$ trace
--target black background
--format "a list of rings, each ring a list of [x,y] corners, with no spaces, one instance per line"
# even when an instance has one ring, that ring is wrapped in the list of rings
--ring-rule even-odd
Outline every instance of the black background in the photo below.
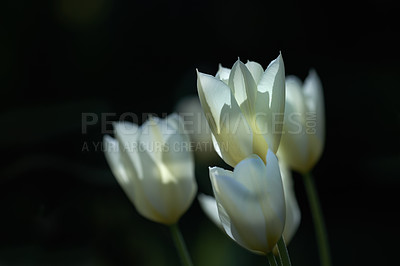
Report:
[[[329,233],[334,265],[390,265],[395,259],[400,235],[398,226],[399,154],[399,51],[397,15],[391,1],[333,1],[329,2],[309,1],[122,1],[100,0],[14,1],[1,1],[0,16],[0,110],[2,155],[0,174],[0,265],[176,265],[178,260],[167,228],[146,220],[137,213],[113,177],[99,147],[105,129],[110,130],[112,125],[101,123],[102,118],[109,122],[119,120],[124,113],[154,113],[161,116],[172,112],[177,101],[185,95],[196,94],[196,69],[214,75],[219,63],[229,68],[237,59],[257,61],[265,67],[281,52],[285,62],[286,74],[294,74],[304,79],[312,67],[316,69],[323,83],[326,107],[327,135],[325,151],[314,172]],[[253,255],[234,244],[209,222],[195,201],[180,223],[196,265],[265,265],[265,258]],[[319,265],[308,206],[300,176],[294,174],[295,186],[302,213],[302,221],[298,232],[289,247],[293,265]],[[196,169],[199,191],[209,193],[207,165],[198,164]],[[95,113],[100,121],[86,127],[81,126],[83,113]]]

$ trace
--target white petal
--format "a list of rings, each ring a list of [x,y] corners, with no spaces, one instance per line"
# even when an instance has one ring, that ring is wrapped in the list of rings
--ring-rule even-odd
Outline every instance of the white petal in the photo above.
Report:
[[[164,121],[165,121],[167,133],[173,133],[177,132],[181,133],[185,133],[184,126],[184,124],[181,117],[176,113],[171,113],[171,114],[166,117],[165,117]]]
[[[105,152],[106,158],[112,170],[112,171],[118,182],[139,213],[145,217],[151,220],[156,221],[160,221],[161,219],[151,204],[149,204],[142,188],[140,180],[139,180],[135,171],[135,167],[132,162],[127,155],[127,150],[122,150],[119,146],[118,141],[106,135],[104,138]]]
[[[190,206],[194,198],[197,189],[197,185],[192,178],[183,178],[175,179],[171,172],[165,166],[154,161],[147,151],[144,150],[140,155],[140,158],[143,166],[145,178],[141,179],[142,188],[146,198],[156,212],[161,217],[158,221],[167,224],[172,224],[176,222]],[[167,175],[171,175],[167,179]]]
[[[114,132],[118,132],[119,134],[127,136],[130,138],[132,138],[136,136],[138,132],[139,129],[137,125],[133,123],[126,121],[124,121],[120,122],[113,122]]]
[[[128,173],[126,167],[124,166],[120,156],[119,146],[118,145],[118,141],[107,135],[106,134],[103,138],[104,151],[106,159],[112,171],[118,182],[125,191],[129,197],[133,197],[133,188],[134,188],[132,176],[129,176],[136,174],[131,172]]]
[[[323,93],[322,84],[320,79],[318,75],[314,69],[309,70],[309,74],[306,78],[304,82],[304,93],[306,100],[306,104],[308,108],[308,111],[313,112],[325,111],[324,110],[324,104]]]
[[[128,162],[126,167],[128,167],[132,172],[136,172],[136,175],[139,179],[143,177],[143,174],[141,165],[140,160],[137,153],[138,147],[138,137],[140,133],[140,130],[137,125],[129,122],[119,122],[117,123],[113,123],[114,133],[119,144],[119,148],[121,152],[121,156]]]
[[[238,164],[236,166],[234,170],[234,174],[233,178],[255,194],[260,194],[265,192],[261,190],[266,187],[267,183],[266,174],[266,167],[263,161],[259,156],[255,155],[250,155],[249,157],[243,160]]]
[[[140,129],[140,133],[138,141],[141,148],[146,150],[153,158],[155,161],[160,162],[162,161],[162,153],[165,149],[169,149],[167,142],[168,139],[173,136],[179,136],[178,139],[181,138],[183,143],[189,142],[189,137],[186,133],[183,127],[183,123],[181,119],[177,114],[173,113],[164,119],[161,119],[157,117],[151,117],[142,125]]]
[[[224,106],[231,106],[231,102],[234,100],[230,89],[226,84],[210,75],[204,74],[200,72],[197,72],[197,82],[198,92],[200,100],[202,106],[206,117],[209,123],[211,130],[218,133],[220,130],[221,113]]]
[[[268,202],[269,204],[274,211],[276,216],[283,225],[285,221],[285,209],[284,196],[283,185],[278,160],[275,154],[270,150],[268,150],[267,157],[266,173],[267,187],[266,195],[269,195]]]
[[[304,173],[308,171],[310,166],[308,161],[310,156],[309,147],[309,139],[308,135],[303,132],[299,133],[292,131],[293,133],[289,130],[289,132],[285,126],[285,131],[282,136],[281,143],[278,150],[277,155],[281,158],[294,170],[299,172]]]
[[[268,119],[268,122],[272,124],[268,128],[270,129],[265,136],[269,147],[274,153],[278,150],[281,134],[284,110],[285,106],[285,73],[283,60],[280,54],[277,59],[273,60],[267,68],[258,84],[258,90],[261,94],[268,93],[269,97],[270,115],[272,119]],[[262,109],[256,109],[256,112],[265,112],[265,108],[259,107]],[[264,97],[265,99],[268,97]]]
[[[186,178],[190,178],[194,180],[194,160],[192,152],[190,149],[190,140],[188,135],[184,133],[180,133],[172,134],[167,136],[165,146],[161,153],[161,162],[169,171],[174,179]]]
[[[174,135],[179,135],[182,139],[182,141],[186,141],[190,142],[189,133],[185,130],[183,118],[176,113],[173,113],[169,115],[164,119],[165,123],[166,130],[161,133],[164,135],[164,139],[168,139],[169,136]]]
[[[286,210],[283,186],[280,172],[278,160],[275,154],[269,149],[267,155],[266,176],[267,182],[265,194],[262,194],[267,197],[263,197],[261,207],[262,205],[266,219],[266,223],[268,226],[268,239],[270,246],[277,242],[283,232],[286,218]]]
[[[262,67],[259,63],[253,61],[249,61],[245,64],[251,73],[253,78],[257,85],[260,80],[264,72],[263,68]]]
[[[252,130],[248,124],[246,118],[241,113],[233,112],[230,108],[226,106],[222,111],[225,120],[221,122],[221,130],[220,134],[214,134],[219,146],[220,151],[225,162],[233,167],[239,162],[251,154],[254,153],[253,148],[253,134]]]
[[[247,118],[250,119],[254,115],[255,111],[255,105],[257,90],[257,86],[252,75],[245,65],[239,60],[234,64],[230,73],[229,80],[229,86],[232,90],[235,98],[241,109]]]
[[[217,203],[214,197],[209,196],[204,194],[200,194],[198,197],[199,202],[202,209],[213,223],[218,226],[222,231],[223,229],[218,213],[218,210]]]
[[[221,66],[223,65],[219,64],[219,68],[217,74],[216,73],[216,78],[220,79],[222,81],[227,84],[228,84],[229,78],[230,73],[231,69],[223,67]]]
[[[145,150],[152,156],[155,161],[161,161],[161,152],[164,147],[165,143],[165,137],[167,128],[167,124],[164,120],[157,117],[149,117],[149,119],[145,122],[143,124],[140,128],[140,133],[138,137],[138,143],[140,144],[140,148]],[[175,130],[169,129],[173,132]]]
[[[188,133],[185,128],[185,124],[182,117],[176,113],[173,113],[169,115],[164,119],[166,126],[165,124],[166,129],[164,134],[164,131],[163,134],[168,136],[170,134],[179,134],[186,139],[189,140],[189,136]],[[203,112],[202,111],[199,101],[197,102],[199,110],[199,111]]]
[[[209,75],[198,73],[198,90],[201,103],[211,130],[218,144],[220,153],[225,162],[232,166],[236,165],[242,159],[253,153],[252,147],[253,143],[253,133],[248,123],[231,92],[230,88],[225,85],[224,83]]]
[[[302,88],[302,83],[300,79],[295,76],[287,76],[286,79],[286,104],[289,104],[292,112],[300,114],[303,120],[305,116],[306,115],[307,109],[305,103],[305,99]],[[285,111],[285,116],[286,114],[290,115],[290,113],[286,112],[286,108]],[[300,122],[304,123],[303,121]]]
[[[256,111],[255,122],[257,130],[254,130],[260,138],[258,138],[259,142],[265,142],[265,144],[257,144],[258,147],[263,150],[263,153],[256,152],[262,159],[266,158],[266,153],[268,148],[268,141],[273,142],[268,138],[271,138],[274,131],[272,120],[273,120],[273,117],[269,107],[269,93],[267,92],[265,93],[257,92],[256,105]],[[271,136],[267,138],[270,134]]]
[[[231,228],[234,225],[231,225],[231,220],[229,216],[224,208],[221,204],[221,202],[217,200],[218,196],[216,191],[216,187],[214,187],[213,183],[213,179],[214,179],[216,175],[222,175],[226,176],[230,178],[233,178],[233,172],[217,167],[210,167],[209,169],[209,173],[211,182],[215,197],[219,219],[221,223],[222,228],[229,237],[240,244],[242,246],[246,248],[245,244],[242,242],[240,238],[236,239],[233,235]]]
[[[211,133],[212,141],[214,149],[216,152],[220,157],[220,158],[224,158],[225,157],[227,161],[231,161],[232,162],[234,161],[233,158],[231,158],[229,153],[227,153],[223,155],[222,154],[221,150],[217,141],[214,135],[214,134]]]
[[[214,178],[214,176],[226,176],[230,178],[234,178],[233,175],[235,174],[232,171],[226,170],[222,168],[218,167],[210,167],[209,169],[210,177]],[[212,182],[212,179],[211,180]]]
[[[267,238],[269,242],[269,246],[274,246],[282,233],[285,221],[285,209],[284,194],[277,157],[275,155],[271,150],[268,150],[266,159],[267,165],[257,156],[250,156],[237,165],[234,170],[234,179],[238,181],[257,197],[265,218],[267,229]]]

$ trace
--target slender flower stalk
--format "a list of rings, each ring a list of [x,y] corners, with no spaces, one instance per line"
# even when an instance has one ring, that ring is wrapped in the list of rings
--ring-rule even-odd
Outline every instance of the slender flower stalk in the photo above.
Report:
[[[170,229],[171,233],[173,239],[177,250],[179,254],[181,259],[182,265],[187,266],[192,266],[193,264],[190,256],[183,238],[177,223],[176,224],[170,225]]]
[[[277,264],[278,266],[282,266],[282,262],[280,256],[279,257],[279,252],[277,253],[274,252],[275,260],[276,258]]]
[[[279,252],[279,253],[281,260],[282,266],[291,266],[291,262],[290,259],[286,246],[283,235],[278,242],[277,245]]]
[[[275,257],[272,252],[271,252],[267,254],[267,258],[270,266],[278,266],[277,262],[275,258]]]
[[[331,266],[331,260],[330,251],[327,233],[325,224],[316,188],[311,173],[303,173],[303,178],[307,195],[309,200],[310,209],[312,214],[316,236],[317,243],[319,251],[320,258],[320,262],[321,266]]]

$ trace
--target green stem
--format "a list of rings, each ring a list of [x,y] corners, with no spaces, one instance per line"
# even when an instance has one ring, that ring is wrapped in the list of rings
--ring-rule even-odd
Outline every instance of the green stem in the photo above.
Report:
[[[270,266],[278,266],[276,261],[275,259],[275,255],[274,257],[273,252],[271,252],[267,254],[267,258]]]
[[[279,240],[277,244],[280,257],[282,262],[282,266],[291,266],[291,262],[290,259],[286,246],[283,236],[279,239]]]
[[[274,254],[275,256],[276,262],[277,260],[277,265],[279,266],[283,266],[282,263],[282,261],[279,255],[279,251],[278,254]]]
[[[174,224],[170,226],[170,228],[171,234],[174,241],[176,247],[181,259],[182,265],[187,266],[193,266],[193,264],[192,262],[185,243],[179,228],[177,224]]]
[[[313,219],[317,242],[319,251],[320,259],[321,266],[331,266],[331,261],[329,245],[325,224],[316,188],[311,173],[303,174],[303,179],[309,202],[311,212]]]

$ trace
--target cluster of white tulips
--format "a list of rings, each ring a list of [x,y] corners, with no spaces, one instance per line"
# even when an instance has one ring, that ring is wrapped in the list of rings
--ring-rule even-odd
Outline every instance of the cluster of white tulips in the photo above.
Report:
[[[266,255],[271,265],[291,265],[285,242],[289,243],[300,224],[300,212],[294,192],[291,169],[303,174],[307,190],[316,195],[309,173],[322,155],[324,143],[324,107],[322,87],[316,72],[312,70],[304,83],[294,76],[285,77],[283,57],[279,55],[265,70],[256,62],[242,63],[239,59],[230,70],[221,66],[215,76],[197,72],[197,89],[203,113],[201,119],[206,119],[210,131],[206,130],[216,152],[233,170],[228,170],[218,167],[209,167],[209,175],[214,195],[199,194],[198,199],[205,213],[217,226],[239,245],[255,253]],[[181,116],[172,114],[163,119],[152,117],[141,126],[126,122],[114,123],[114,137],[104,136],[105,155],[115,177],[139,213],[152,221],[169,225],[184,265],[192,264],[177,224],[178,220],[189,208],[197,193],[197,187],[194,174],[194,158],[190,144],[191,140]],[[315,226],[317,235],[325,233],[322,216],[318,203],[314,196],[309,205],[317,218]],[[322,266],[330,265],[326,235],[318,236]]]

